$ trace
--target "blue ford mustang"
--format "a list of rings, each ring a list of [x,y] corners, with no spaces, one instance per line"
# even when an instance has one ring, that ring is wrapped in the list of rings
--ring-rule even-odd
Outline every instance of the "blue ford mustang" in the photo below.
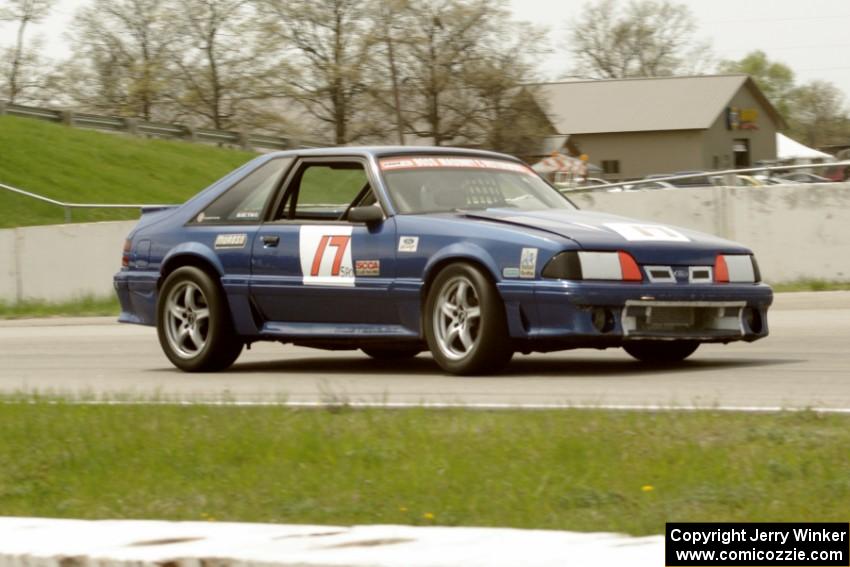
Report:
[[[685,359],[703,342],[753,341],[768,335],[766,314],[773,292],[762,282],[752,252],[741,245],[690,230],[580,210],[518,159],[489,152],[444,148],[378,147],[288,151],[259,157],[228,175],[181,206],[146,210],[125,243],[121,270],[113,280],[123,309],[119,321],[156,326],[162,349],[175,366],[187,371],[214,371],[230,367],[245,346],[262,339],[326,349],[359,349],[376,358],[409,358],[428,348],[443,370],[459,374],[492,373],[505,365],[515,352],[620,347],[639,360],[664,364]]]

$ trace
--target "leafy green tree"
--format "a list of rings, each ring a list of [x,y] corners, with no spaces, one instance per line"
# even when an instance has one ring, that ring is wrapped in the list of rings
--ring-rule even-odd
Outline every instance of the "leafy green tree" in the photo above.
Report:
[[[795,84],[795,78],[793,70],[783,63],[769,60],[765,52],[757,49],[739,60],[723,60],[718,67],[718,71],[726,73],[744,73],[750,75],[771,102],[786,119],[790,118],[791,108],[793,104]]]
[[[811,146],[819,146],[834,143],[847,143],[850,138],[850,123],[843,92],[830,82],[817,79],[795,89],[793,95],[793,104],[790,123],[791,127],[791,135],[800,141]]]

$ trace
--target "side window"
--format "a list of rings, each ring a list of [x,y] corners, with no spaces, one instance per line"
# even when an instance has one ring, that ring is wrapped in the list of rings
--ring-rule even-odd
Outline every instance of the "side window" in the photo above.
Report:
[[[301,172],[293,181],[297,186],[290,189],[290,198],[287,204],[288,218],[300,219],[337,220],[355,199],[369,184],[367,176],[362,164],[358,162],[338,162],[336,163],[308,163],[303,166]]]
[[[270,161],[256,169],[234,185],[218,198],[196,217],[195,222],[199,224],[245,223],[258,223],[261,219],[264,208],[272,192],[277,185],[286,169],[292,162],[292,158],[278,158]]]

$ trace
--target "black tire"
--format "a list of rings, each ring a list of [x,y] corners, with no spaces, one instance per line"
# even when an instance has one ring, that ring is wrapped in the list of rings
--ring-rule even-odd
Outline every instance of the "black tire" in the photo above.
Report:
[[[673,341],[641,340],[628,342],[623,345],[624,350],[633,357],[643,362],[658,364],[669,364],[683,361],[697,350],[699,343],[695,341],[679,340]]]
[[[398,360],[412,358],[418,355],[423,350],[419,347],[400,346],[396,347],[376,346],[361,347],[362,352],[375,359],[382,360]]]
[[[509,362],[513,354],[508,332],[503,301],[494,284],[476,267],[466,263],[456,263],[449,265],[439,272],[431,284],[422,316],[426,341],[434,359],[443,370],[456,375],[472,375],[498,372]],[[452,292],[457,299],[461,281],[466,282],[474,292],[474,297],[468,288],[463,288],[466,300],[458,302],[466,305],[454,310],[456,318],[444,313],[440,315],[436,313],[437,304],[445,304]],[[452,330],[455,324],[467,332],[461,333]],[[456,323],[445,324],[448,319]],[[473,317],[476,306],[478,315]]]
[[[191,266],[184,266],[170,273],[160,289],[157,304],[157,331],[160,344],[166,356],[178,368],[187,372],[212,372],[226,369],[232,365],[242,351],[243,343],[235,333],[226,301],[218,283],[201,269]],[[195,340],[201,343],[200,348]],[[182,313],[182,317],[175,314]]]

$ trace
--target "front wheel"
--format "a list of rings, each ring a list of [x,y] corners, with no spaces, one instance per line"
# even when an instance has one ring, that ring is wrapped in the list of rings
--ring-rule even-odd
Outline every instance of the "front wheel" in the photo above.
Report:
[[[638,341],[627,342],[623,346],[624,350],[633,357],[643,362],[661,364],[666,364],[679,362],[687,358],[697,350],[699,343],[695,341],[680,340],[672,341],[642,340]]]
[[[187,372],[202,372],[224,370],[233,364],[241,352],[243,345],[234,332],[226,303],[218,285],[207,273],[193,266],[186,266],[177,269],[167,277],[160,290],[157,306],[157,331],[160,344],[165,354],[176,367]]]
[[[509,339],[503,302],[493,283],[476,267],[463,263],[456,263],[444,268],[433,281],[425,303],[423,316],[425,336],[430,350],[435,360],[443,370],[454,374],[467,375],[495,372],[503,368],[511,358],[513,354]]]

